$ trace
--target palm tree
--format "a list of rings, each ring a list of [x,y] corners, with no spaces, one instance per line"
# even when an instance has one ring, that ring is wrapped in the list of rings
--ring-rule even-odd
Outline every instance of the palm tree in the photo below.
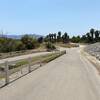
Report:
[[[57,41],[60,42],[61,40],[61,32],[60,31],[58,32]]]
[[[69,37],[67,33],[65,32],[63,36],[62,37],[64,43],[67,43],[69,41]]]
[[[95,32],[95,42],[98,42],[99,40],[99,36],[100,34],[98,30],[96,31]]]
[[[54,34],[51,34],[51,38],[53,41]]]
[[[81,42],[87,42],[87,39],[86,35],[82,35],[81,40]]]
[[[90,33],[88,33],[86,34],[87,40],[87,42],[91,42],[91,38]]]
[[[52,34],[50,32],[49,36],[49,40],[51,43],[52,39]]]
[[[94,41],[94,35],[95,31],[92,27],[92,29],[90,29],[90,31],[92,42]]]
[[[56,43],[56,33],[54,33],[54,40]]]

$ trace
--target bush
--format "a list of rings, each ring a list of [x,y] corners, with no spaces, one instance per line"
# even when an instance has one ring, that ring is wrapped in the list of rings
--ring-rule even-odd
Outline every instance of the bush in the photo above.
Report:
[[[9,52],[16,51],[16,45],[17,41],[13,39],[3,38],[1,39],[4,41],[0,42],[0,52]]]
[[[34,49],[39,46],[39,45],[38,41],[34,38],[28,35],[24,35],[21,39],[22,43],[24,44],[26,49]]]
[[[26,45],[21,42],[22,41],[17,41],[16,44],[16,51],[26,50],[25,46]]]
[[[0,53],[4,53],[16,51],[26,50],[33,49],[39,47],[39,42],[37,41],[38,40],[28,35],[26,35],[22,37],[21,40],[8,38],[2,37],[0,37]]]
[[[46,42],[46,46],[47,50],[55,50],[56,49],[55,45],[51,44],[53,43],[48,42],[47,44]]]

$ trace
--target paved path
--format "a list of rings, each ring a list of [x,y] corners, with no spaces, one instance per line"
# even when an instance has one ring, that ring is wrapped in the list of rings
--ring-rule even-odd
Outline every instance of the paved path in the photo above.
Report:
[[[44,66],[39,69],[20,79],[12,83],[5,87],[0,90],[0,100],[100,100],[100,76],[99,76],[97,71],[90,62],[89,62],[82,56],[80,54],[79,48],[75,48],[73,49],[69,49],[67,54],[61,57],[60,57]]]

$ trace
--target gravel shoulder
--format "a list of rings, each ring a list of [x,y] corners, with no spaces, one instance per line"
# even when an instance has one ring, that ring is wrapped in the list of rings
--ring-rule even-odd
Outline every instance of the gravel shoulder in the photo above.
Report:
[[[81,46],[81,53],[93,64],[98,71],[100,75],[100,43],[96,43],[94,44],[93,44],[85,46]]]
[[[91,55],[95,57],[99,60],[100,60],[100,42],[92,44],[86,46],[84,50]]]

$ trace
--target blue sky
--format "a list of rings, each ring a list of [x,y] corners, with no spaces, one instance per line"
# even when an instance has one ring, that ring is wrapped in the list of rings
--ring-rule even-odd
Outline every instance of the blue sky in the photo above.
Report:
[[[50,32],[59,32],[57,31],[67,32],[71,35],[75,35],[79,34],[80,35],[88,31],[89,31],[90,28],[100,29],[100,0],[0,0],[0,29],[9,34],[20,34],[33,33],[40,34],[44,35],[49,33]]]

